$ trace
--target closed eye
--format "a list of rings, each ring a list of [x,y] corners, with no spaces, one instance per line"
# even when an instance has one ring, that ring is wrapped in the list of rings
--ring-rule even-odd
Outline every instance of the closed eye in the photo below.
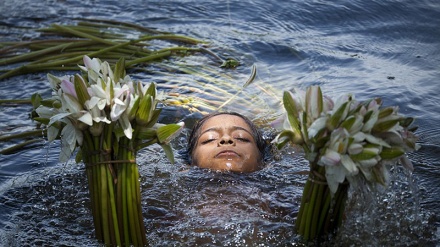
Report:
[[[202,146],[203,144],[207,144],[211,142],[217,140],[215,139],[208,139],[201,142]]]
[[[245,143],[250,142],[250,140],[246,138],[234,138],[237,140],[241,142],[247,142]]]

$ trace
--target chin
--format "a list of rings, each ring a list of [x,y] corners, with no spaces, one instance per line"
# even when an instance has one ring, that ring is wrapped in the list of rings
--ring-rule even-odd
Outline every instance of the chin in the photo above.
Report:
[[[257,170],[258,169],[254,166],[249,166],[241,164],[235,164],[232,162],[227,162],[218,164],[203,165],[199,165],[199,167],[213,170],[222,171],[227,171],[234,172],[247,173],[252,172]]]

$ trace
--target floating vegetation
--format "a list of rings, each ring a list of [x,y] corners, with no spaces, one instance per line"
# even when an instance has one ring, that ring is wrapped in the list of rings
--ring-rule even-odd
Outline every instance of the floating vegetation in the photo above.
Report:
[[[190,112],[198,112],[202,114],[221,109],[228,105],[231,110],[238,110],[249,109],[250,114],[258,114],[261,109],[267,109],[265,100],[252,94],[248,94],[243,90],[256,79],[256,66],[250,67],[250,74],[247,80],[235,70],[230,68],[236,68],[240,65],[239,61],[230,57],[223,58],[210,49],[207,41],[143,27],[135,24],[108,20],[86,20],[82,19],[77,21],[76,25],[67,25],[53,24],[49,27],[36,30],[40,33],[39,38],[30,41],[0,42],[0,82],[15,76],[37,73],[63,71],[76,71],[84,56],[95,57],[113,64],[123,57],[125,61],[125,71],[138,72],[143,76],[150,75],[153,81],[160,80],[156,86],[164,92],[161,98],[161,102],[164,107],[170,106],[182,108]],[[0,135],[0,140],[4,142],[21,139],[25,142],[0,150],[0,154],[8,154],[21,149],[28,144],[35,143],[35,138],[42,137],[38,124],[35,130],[30,130],[25,133]],[[0,99],[0,106],[14,106],[20,104],[31,104],[31,99]],[[272,98],[275,94],[268,88],[256,86],[256,90]],[[188,62],[190,56],[202,58],[204,62],[193,64]],[[249,105],[259,106],[250,110]],[[212,61],[207,65],[206,60]],[[147,83],[152,81],[143,81]]]

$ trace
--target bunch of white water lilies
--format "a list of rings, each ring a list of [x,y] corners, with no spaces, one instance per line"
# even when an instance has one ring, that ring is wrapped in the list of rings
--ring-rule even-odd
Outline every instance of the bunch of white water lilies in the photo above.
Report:
[[[79,66],[83,75],[66,76],[58,77],[48,74],[48,78],[54,91],[52,100],[40,100],[36,119],[47,126],[47,137],[50,142],[60,137],[62,146],[60,160],[64,162],[70,158],[75,149],[79,147],[80,151],[77,156],[77,161],[83,160],[86,166],[95,227],[95,233],[97,238],[106,245],[123,246],[144,246],[148,244],[143,223],[140,194],[139,175],[136,162],[136,152],[143,147],[157,143],[162,146],[169,159],[173,162],[173,154],[169,143],[183,128],[183,123],[163,125],[157,123],[161,110],[157,106],[157,91],[154,82],[144,86],[141,82],[134,82],[125,72],[124,59],[119,60],[112,71],[109,64],[98,59],[84,56],[84,66]]]
[[[406,152],[410,152],[418,149],[417,138],[414,134],[416,128],[412,128],[413,118],[403,116],[398,114],[398,107],[382,107],[382,101],[378,98],[363,102],[356,101],[353,95],[344,95],[334,101],[327,97],[323,96],[319,86],[310,86],[305,92],[298,90],[291,92],[284,92],[283,101],[286,113],[284,117],[274,122],[274,127],[281,130],[274,141],[280,149],[288,142],[301,145],[310,164],[309,179],[304,191],[302,207],[320,208],[313,199],[313,185],[307,186],[315,181],[319,181],[325,185],[315,184],[316,193],[324,192],[327,185],[333,198],[339,198],[336,194],[340,185],[348,182],[352,186],[356,186],[361,181],[386,185],[388,180],[389,169],[387,165],[399,162],[404,166],[412,170],[411,161],[406,157]],[[297,223],[297,228],[309,220],[303,220],[301,209],[297,219],[304,223]],[[318,198],[323,203],[328,199]],[[321,230],[311,229],[319,234]],[[309,234],[307,238],[315,238]]]

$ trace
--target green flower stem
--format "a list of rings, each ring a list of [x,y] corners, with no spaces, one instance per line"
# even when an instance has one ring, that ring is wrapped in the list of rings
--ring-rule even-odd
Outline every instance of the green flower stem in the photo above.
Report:
[[[326,187],[324,197],[325,199],[323,204],[322,205],[322,212],[326,212],[325,213],[321,213],[320,216],[318,225],[318,229],[324,229],[324,223],[326,218],[327,218],[331,202],[332,202],[332,199],[330,194],[330,190],[327,188]]]
[[[307,195],[309,195],[311,186],[311,182],[308,180],[307,180],[303,191],[300,208],[298,213],[297,218],[295,225],[299,232],[303,232],[305,230],[303,229],[299,229],[305,224],[301,224],[302,222],[302,215],[303,215],[306,208],[304,205],[305,204]]]
[[[82,21],[78,23],[78,25],[89,26],[98,26],[108,28],[112,27],[117,28],[123,27],[141,31],[143,32],[152,33],[165,33],[160,31],[159,31],[141,26],[136,24],[118,21],[101,19],[93,19],[95,20],[87,19],[79,19],[81,20],[85,20],[87,21]]]
[[[95,233],[98,240],[103,241],[101,222],[101,218],[99,213],[99,194],[98,190],[99,186],[97,186],[97,181],[99,181],[99,177],[97,175],[97,166],[92,164],[98,161],[96,155],[90,155],[95,151],[94,147],[93,140],[90,134],[84,131],[84,137],[82,149],[84,160],[86,167],[88,178],[89,189],[92,207],[92,212],[95,229]]]
[[[167,40],[172,40],[187,43],[191,44],[208,43],[201,40],[196,39],[185,36],[170,34],[166,34],[162,35],[158,35],[146,36],[140,38],[141,41],[154,40],[154,39]]]
[[[42,56],[46,54],[53,53],[51,52],[62,50],[68,47],[69,43],[66,43],[50,47],[46,49],[32,52],[19,55],[9,58],[1,59],[0,61],[0,65],[5,65],[24,61],[28,61],[34,58]]]
[[[23,149],[23,147],[27,146],[33,143],[40,142],[41,142],[41,139],[31,139],[33,140],[28,140],[10,147],[0,150],[0,154],[4,155],[11,154],[22,149]]]
[[[158,52],[148,56],[136,59],[130,61],[126,61],[126,67],[129,67],[136,64],[143,63],[159,59],[168,57],[171,55],[171,51],[166,51],[162,52]]]
[[[0,105],[3,104],[14,104],[12,105],[21,104],[30,104],[32,103],[30,99],[0,99]],[[38,132],[41,133],[41,132],[42,131]]]
[[[317,236],[319,228],[318,229],[320,214],[323,212],[320,212],[322,205],[323,198],[322,197],[324,193],[325,185],[316,184],[315,186],[317,193],[316,191],[316,196],[313,211],[312,220],[311,218],[312,223],[312,227],[310,232],[312,237],[313,238]]]
[[[112,243],[116,243],[118,247],[122,245],[120,233],[119,228],[117,212],[116,205],[113,180],[113,176],[111,173],[110,169],[112,169],[112,165],[108,163],[108,169],[106,169],[107,173],[107,179],[109,191],[109,197],[110,201],[109,201],[111,209],[111,217],[109,217],[111,220],[111,226],[113,226],[111,236],[114,236],[114,241],[112,241]]]
[[[348,191],[348,184],[344,183],[340,184],[336,193],[332,196],[329,188],[325,181],[320,181],[319,178],[325,178],[325,167],[311,164],[311,171],[304,187],[300,208],[295,225],[299,235],[301,235],[305,241],[309,241],[333,232],[340,226],[343,216],[345,203]],[[321,175],[314,175],[314,171]]]
[[[99,173],[100,177],[99,181],[100,183],[100,189],[101,207],[100,211],[101,215],[104,239],[104,243],[106,244],[110,244],[111,243],[110,238],[108,216],[108,197],[107,178],[106,169],[104,164],[99,164],[101,165],[98,165],[100,169]]]
[[[109,40],[100,38],[96,36],[86,33],[70,27],[61,25],[54,24],[51,26],[58,30],[66,32],[74,35],[80,37],[88,39],[101,43],[112,46],[117,44],[118,43]]]
[[[122,216],[123,226],[123,235],[124,243],[127,245],[131,244],[135,246],[144,246],[148,244],[146,237],[145,226],[144,228],[140,196],[141,198],[138,167],[136,163],[128,162],[126,163],[118,164],[117,174],[118,181],[117,190],[120,195],[118,195],[118,204],[121,209],[118,210]],[[133,141],[128,139],[125,137],[121,137],[119,141],[119,146],[118,159],[122,160],[133,161],[136,157],[136,150],[133,149]]]

